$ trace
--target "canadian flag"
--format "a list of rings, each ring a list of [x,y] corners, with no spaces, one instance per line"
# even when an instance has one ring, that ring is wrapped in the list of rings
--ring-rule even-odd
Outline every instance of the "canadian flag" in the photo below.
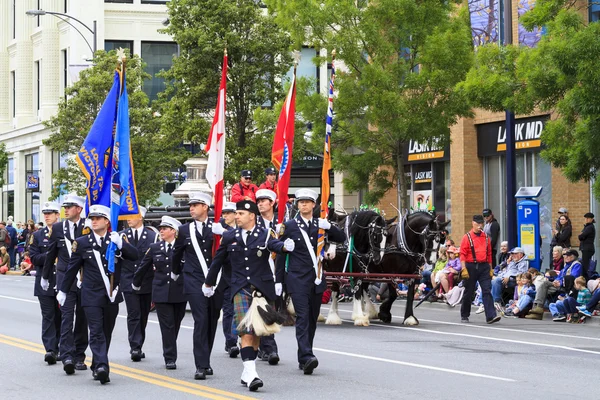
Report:
[[[214,222],[220,221],[223,202],[224,174],[225,152],[225,115],[226,93],[227,65],[227,53],[225,52],[223,60],[222,75],[215,114],[205,150],[208,155],[208,163],[206,173],[206,178],[214,194]],[[220,241],[220,236],[215,236],[214,244],[213,248],[216,250]]]

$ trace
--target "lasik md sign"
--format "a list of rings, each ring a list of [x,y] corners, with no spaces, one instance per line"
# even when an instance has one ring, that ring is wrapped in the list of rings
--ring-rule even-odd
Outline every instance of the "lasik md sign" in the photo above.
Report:
[[[478,156],[482,157],[498,155],[506,151],[506,128],[505,120],[493,123],[477,125]],[[549,117],[548,115],[519,119],[515,121],[515,147],[517,151],[521,152],[534,149],[538,149],[542,146],[541,137],[545,124]]]

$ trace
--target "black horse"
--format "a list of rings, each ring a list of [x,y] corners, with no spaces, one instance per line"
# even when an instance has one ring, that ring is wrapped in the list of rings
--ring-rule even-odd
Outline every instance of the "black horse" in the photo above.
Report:
[[[422,266],[429,261],[429,256],[443,240],[443,232],[449,222],[440,223],[435,216],[428,212],[422,211],[410,213],[398,223],[388,226],[386,244],[383,257],[380,263],[370,263],[368,269],[370,273],[399,274],[419,274]],[[410,278],[408,288],[406,309],[403,324],[408,325],[418,325],[418,321],[413,313],[413,308],[416,280]],[[384,322],[391,322],[391,306],[397,297],[395,284],[390,284],[390,297],[381,304],[378,316]]]

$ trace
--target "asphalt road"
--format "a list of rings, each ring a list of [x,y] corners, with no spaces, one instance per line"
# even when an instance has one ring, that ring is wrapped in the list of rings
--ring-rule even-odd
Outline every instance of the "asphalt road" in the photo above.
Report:
[[[574,396],[580,399],[597,399],[597,372],[600,367],[600,323],[597,317],[584,325],[553,323],[548,314],[543,321],[505,319],[492,326],[486,325],[484,315],[472,315],[470,324],[460,324],[458,311],[443,304],[425,304],[416,310],[421,323],[418,327],[405,327],[401,325],[404,302],[398,301],[393,308],[394,318],[391,324],[372,323],[371,327],[354,327],[350,321],[351,309],[349,304],[341,304],[342,327],[319,324],[315,340],[315,353],[321,363],[312,376],[304,376],[297,366],[294,328],[285,327],[277,337],[281,361],[277,367],[259,361],[257,371],[266,384],[259,392],[251,393],[239,383],[242,367],[240,358],[230,359],[224,351],[223,334],[218,334],[211,362],[215,375],[204,381],[193,381],[192,329],[193,321],[189,311],[184,320],[178,343],[179,349],[178,370],[164,370],[159,329],[155,313],[151,314],[144,348],[147,358],[136,364],[130,360],[125,321],[126,309],[122,302],[110,350],[111,382],[103,386],[92,380],[90,371],[78,371],[71,377],[63,373],[61,365],[48,366],[44,363],[40,335],[40,310],[32,289],[33,277],[0,276],[0,399],[91,398],[113,399],[154,398],[184,399],[194,397],[218,399],[313,399],[317,398],[348,399],[402,398],[412,397],[440,399],[559,399]],[[88,351],[88,365],[92,354]]]

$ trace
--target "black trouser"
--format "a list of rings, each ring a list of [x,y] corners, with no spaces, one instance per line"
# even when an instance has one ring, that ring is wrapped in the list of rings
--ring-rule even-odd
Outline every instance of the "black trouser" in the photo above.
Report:
[[[231,299],[231,288],[228,286],[223,292],[223,304],[222,308],[223,312],[222,323],[222,327],[224,335],[227,349],[237,345],[238,337],[232,333],[232,329],[234,313],[233,303]]]
[[[61,317],[60,351],[63,363],[67,360],[78,362],[84,362],[86,357],[85,352],[88,346],[88,329],[87,320],[81,304],[81,295],[80,289],[68,291],[66,300],[64,304],[61,308],[62,318]]]
[[[89,306],[83,307],[87,318],[90,334],[89,345],[93,355],[91,368],[93,372],[100,367],[109,368],[108,359],[108,353],[111,341],[112,334],[119,309],[119,304],[110,304],[102,307],[96,306]]]
[[[310,292],[298,292],[290,293],[296,313],[296,337],[298,345],[298,360],[301,365],[314,356],[312,348],[317,325],[317,321],[321,305],[322,293],[315,293],[315,288],[313,287]]]
[[[583,269],[583,274],[582,274],[587,280],[590,276],[589,271],[589,267],[591,259],[595,252],[595,250],[582,250],[582,261],[581,261]]]
[[[223,302],[223,292],[215,291],[214,295],[208,298],[201,293],[195,294],[188,294],[187,299],[190,304],[194,321],[193,344],[194,359],[196,368],[210,368],[210,357],[212,350],[221,309]]]
[[[465,290],[463,295],[463,299],[461,307],[461,318],[469,318],[471,311],[471,304],[476,284],[478,281],[482,291],[483,304],[485,309],[486,319],[489,320],[496,317],[496,313],[491,293],[491,288],[490,265],[486,263],[466,263],[466,267],[470,277],[464,283]]]
[[[163,351],[163,355],[165,362],[176,362],[177,358],[177,339],[181,323],[185,315],[186,307],[186,302],[180,303],[155,303],[157,315],[161,332]]]
[[[42,341],[45,348],[46,352],[52,351],[58,353],[60,336],[61,322],[61,313],[56,298],[53,296],[40,295],[38,299],[40,305],[42,317]]]
[[[128,338],[131,351],[136,350],[141,350],[145,340],[146,328],[152,301],[152,294],[123,293],[127,309],[127,316]]]
[[[272,335],[260,337],[260,340],[259,351],[266,355],[269,355],[273,353],[278,353],[278,349],[274,334],[272,334]]]

